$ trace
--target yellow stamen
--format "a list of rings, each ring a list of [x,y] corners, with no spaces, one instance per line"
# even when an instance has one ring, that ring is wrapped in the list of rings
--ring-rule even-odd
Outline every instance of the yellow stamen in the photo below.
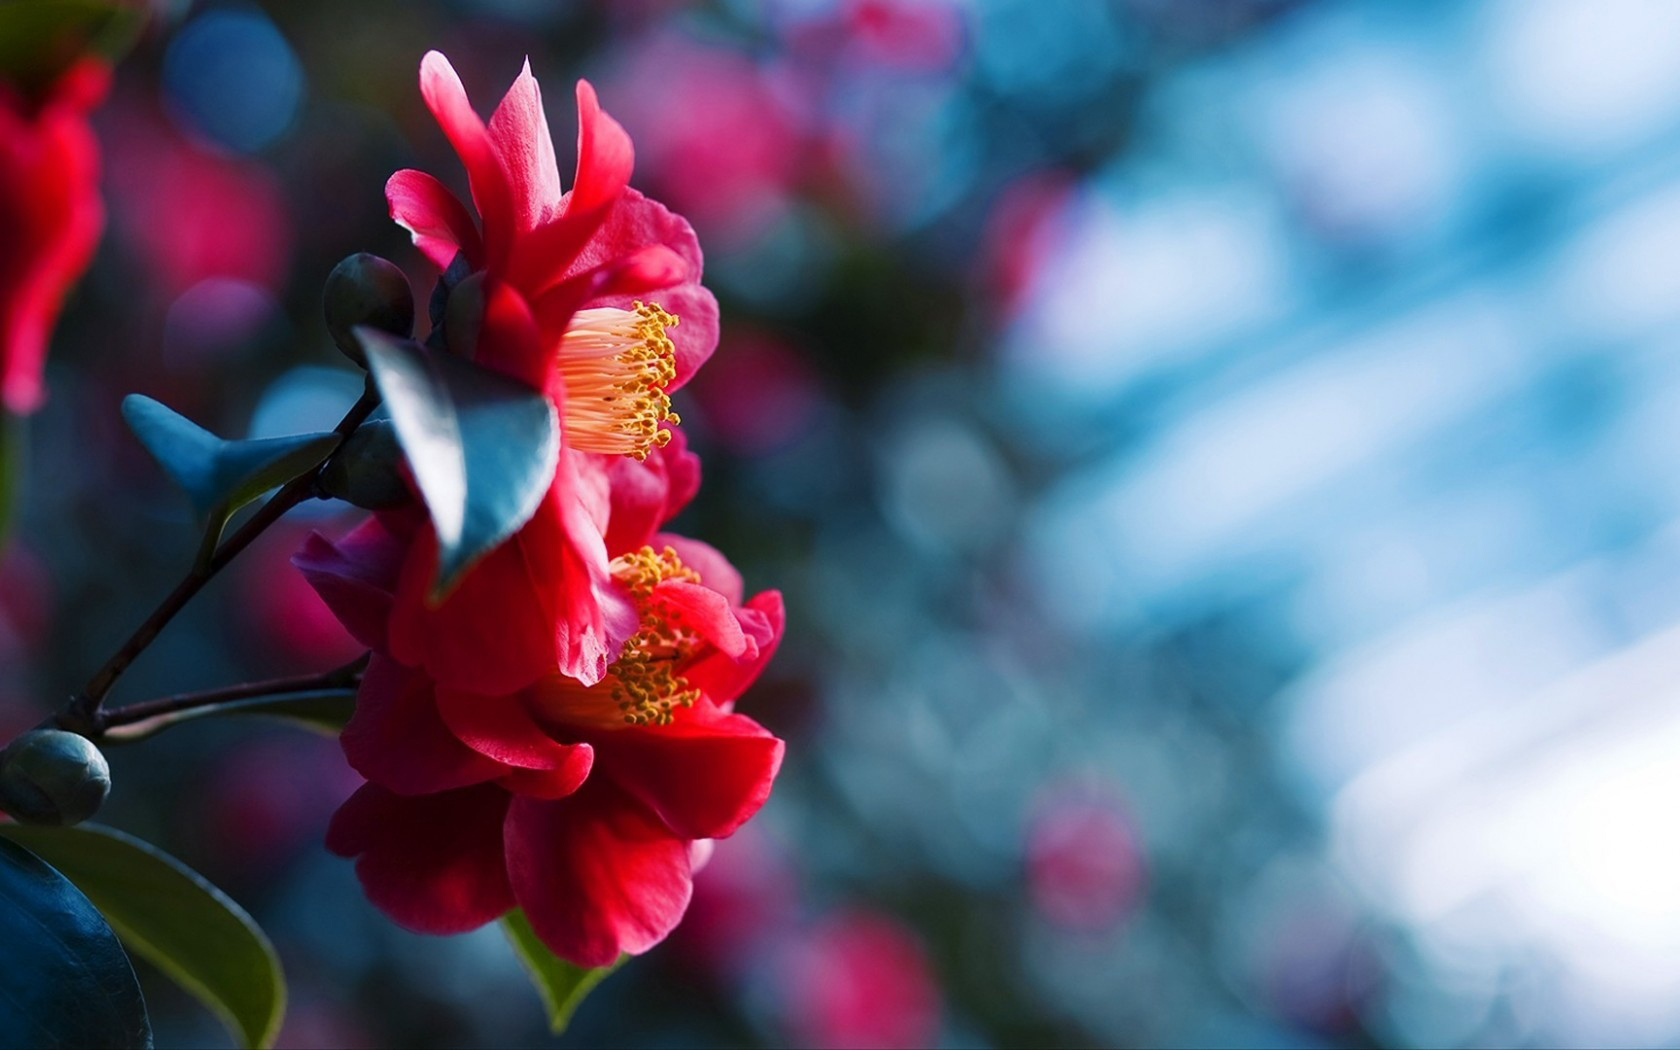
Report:
[[[672,578],[699,583],[699,574],[683,565],[670,546],[656,553],[649,545],[614,560],[611,567],[615,578],[628,587],[641,615],[641,628],[626,643],[608,673],[612,697],[628,725],[670,724],[675,708],[692,706],[700,694],[674,671],[675,663],[693,650],[697,641],[695,633],[683,624],[676,610],[656,608],[651,596],[656,584]]]
[[[662,423],[680,424],[666,390],[676,375],[674,344],[666,332],[680,320],[657,305],[637,300],[630,311],[606,306],[576,312],[560,341],[558,360],[566,391],[563,431],[567,446],[588,452],[627,455],[643,461],[651,449],[669,443],[670,430],[660,428]]]
[[[552,679],[538,690],[538,704],[549,716],[563,723],[589,723],[604,727],[669,725],[677,709],[692,706],[701,696],[675,669],[699,646],[699,636],[683,622],[680,612],[653,599],[654,588],[664,580],[676,579],[699,583],[699,574],[684,565],[670,546],[656,552],[650,545],[612,561],[613,576],[628,588],[640,615],[640,628],[624,645],[602,682],[585,688],[569,679]]]

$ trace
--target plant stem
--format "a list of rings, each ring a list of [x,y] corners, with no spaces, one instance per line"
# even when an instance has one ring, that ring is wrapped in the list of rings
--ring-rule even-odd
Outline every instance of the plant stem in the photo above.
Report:
[[[137,656],[152,643],[164,627],[181,611],[203,586],[288,510],[313,496],[319,467],[283,485],[270,499],[208,558],[198,557],[188,573],[93,676],[57,720],[68,729],[96,737],[106,723],[101,707],[106,694]],[[362,395],[334,430],[341,441],[363,423],[380,401],[371,379]]]
[[[128,705],[102,713],[101,730],[134,723],[158,716],[239,700],[348,687],[358,684],[371,654],[365,653],[349,663],[326,672],[257,681],[168,696]]]

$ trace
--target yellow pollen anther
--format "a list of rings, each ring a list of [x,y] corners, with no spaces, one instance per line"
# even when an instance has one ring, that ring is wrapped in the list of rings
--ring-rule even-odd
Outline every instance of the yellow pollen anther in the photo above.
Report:
[[[666,390],[676,376],[675,347],[666,330],[676,327],[680,319],[656,305],[635,301],[632,310],[607,307],[577,311],[559,342],[558,361],[566,392],[562,425],[566,445],[586,452],[627,455],[642,461],[652,448],[668,444],[671,431],[661,428],[662,423],[680,424]]]
[[[624,721],[631,725],[670,725],[675,709],[691,706],[701,696],[674,668],[696,648],[699,637],[683,623],[676,611],[652,601],[654,587],[670,578],[699,583],[699,574],[684,565],[670,546],[656,552],[650,545],[612,561],[612,575],[629,589],[641,616],[640,629],[625,644],[602,685],[611,688],[611,697]]]

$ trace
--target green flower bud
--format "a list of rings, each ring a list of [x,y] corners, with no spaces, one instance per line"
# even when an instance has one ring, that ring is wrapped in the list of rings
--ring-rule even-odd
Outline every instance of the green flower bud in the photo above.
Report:
[[[329,275],[323,293],[324,315],[334,342],[345,355],[362,367],[366,366],[365,356],[354,333],[355,326],[366,325],[406,339],[413,333],[415,305],[411,287],[401,269],[386,259],[367,253],[357,253],[342,260]]]
[[[473,273],[460,281],[449,294],[442,327],[447,348],[454,355],[470,359],[476,356],[476,350],[485,310],[484,273]]]
[[[352,433],[319,474],[318,487],[323,493],[365,509],[384,509],[401,505],[413,498],[401,472],[404,456],[390,420],[376,419],[365,423]]]
[[[110,791],[111,777],[105,757],[91,741],[79,734],[49,729],[26,732],[0,751],[0,807],[21,823],[66,826],[80,823],[96,813]]]

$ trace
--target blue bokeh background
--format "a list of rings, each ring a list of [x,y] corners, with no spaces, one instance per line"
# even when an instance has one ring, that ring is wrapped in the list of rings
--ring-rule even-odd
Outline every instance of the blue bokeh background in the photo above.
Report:
[[[1660,0],[1355,3],[1242,0],[652,0],[603,3],[288,0],[287,4],[163,4],[100,115],[111,228],[59,331],[19,539],[2,568],[0,710],[21,726],[75,686],[184,565],[195,542],[185,508],[116,421],[121,394],[140,389],[224,433],[270,434],[332,424],[359,387],[319,322],[319,283],[342,254],[372,249],[434,279],[383,210],[384,177],[407,165],[463,181],[414,84],[420,54],[444,49],[484,113],[530,56],[568,169],[570,80],[587,75],[638,144],[637,185],[693,219],[725,314],[722,349],[678,405],[708,481],[680,526],[730,553],[754,587],[781,586],[793,615],[785,650],[743,707],[790,741],[776,796],[748,832],[718,847],[679,936],[605,983],[563,1041],[571,1045],[1657,1046],[1680,1040],[1680,857],[1667,823],[1680,789],[1680,7]],[[333,744],[293,730],[202,725],[118,753],[111,822],[161,841],[231,890],[273,931],[294,986],[284,1045],[542,1045],[541,1010],[495,931],[446,940],[409,936],[378,917],[318,839],[353,782]],[[347,649],[284,562],[306,527],[343,530],[350,520],[317,510],[255,549],[123,682],[127,699],[330,665]],[[147,974],[162,1045],[221,1045],[216,1023]]]

